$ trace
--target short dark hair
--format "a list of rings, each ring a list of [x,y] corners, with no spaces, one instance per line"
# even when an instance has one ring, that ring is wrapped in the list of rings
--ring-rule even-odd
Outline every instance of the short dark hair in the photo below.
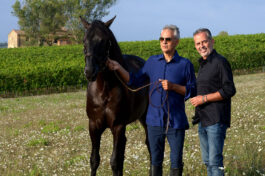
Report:
[[[204,32],[206,33],[207,37],[207,38],[211,40],[212,39],[212,35],[209,29],[205,28],[201,28],[197,29],[193,34],[193,37],[198,34]]]

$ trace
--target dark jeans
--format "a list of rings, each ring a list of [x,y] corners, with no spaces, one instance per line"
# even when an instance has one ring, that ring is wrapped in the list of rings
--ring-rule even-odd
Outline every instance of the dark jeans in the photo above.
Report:
[[[199,123],[198,132],[199,132],[200,144],[201,152],[203,161],[207,167],[207,175],[210,176],[222,176],[224,175],[223,164],[223,150],[224,142],[226,135],[227,125],[219,123],[210,126],[204,127],[201,126],[201,123]]]
[[[179,168],[183,166],[182,158],[183,156],[183,147],[185,134],[185,130],[183,129],[178,129],[168,128],[168,131],[165,135],[166,129],[162,127],[152,126],[148,126],[148,138],[149,140],[152,159],[151,163],[155,166],[160,166],[162,167],[164,157],[165,141],[166,136],[169,143],[170,149],[170,154],[171,168]]]

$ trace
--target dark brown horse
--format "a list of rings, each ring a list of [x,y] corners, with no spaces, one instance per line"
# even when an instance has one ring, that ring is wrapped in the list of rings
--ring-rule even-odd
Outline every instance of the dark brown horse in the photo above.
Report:
[[[113,151],[110,162],[113,174],[113,175],[118,176],[123,175],[123,168],[126,139],[125,133],[126,125],[138,119],[144,127],[146,134],[146,143],[148,147],[147,133],[145,121],[148,102],[148,88],[145,88],[137,92],[131,92],[122,84],[113,71],[109,70],[106,66],[106,62],[108,57],[118,62],[126,69],[131,72],[135,72],[144,65],[144,60],[138,57],[129,55],[122,55],[120,48],[113,34],[109,28],[115,18],[115,17],[105,23],[96,20],[91,23],[89,23],[81,17],[80,18],[86,30],[84,38],[85,70],[85,75],[88,81],[87,92],[87,102],[86,109],[89,120],[89,129],[92,146],[90,161],[91,169],[91,176],[96,176],[96,171],[100,163],[100,157],[99,153],[101,136],[106,128],[110,128],[113,135]]]

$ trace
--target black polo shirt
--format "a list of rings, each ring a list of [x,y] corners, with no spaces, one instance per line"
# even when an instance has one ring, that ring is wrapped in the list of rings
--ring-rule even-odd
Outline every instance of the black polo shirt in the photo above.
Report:
[[[226,124],[230,127],[231,119],[231,97],[237,92],[234,85],[232,72],[231,67],[228,61],[214,50],[210,54],[205,61],[201,57],[199,60],[200,65],[197,77],[197,95],[204,95],[217,92],[217,91],[222,95],[223,100],[215,102],[208,102],[197,107],[196,108],[196,115],[200,118],[201,124],[204,127],[216,124],[218,122]]]

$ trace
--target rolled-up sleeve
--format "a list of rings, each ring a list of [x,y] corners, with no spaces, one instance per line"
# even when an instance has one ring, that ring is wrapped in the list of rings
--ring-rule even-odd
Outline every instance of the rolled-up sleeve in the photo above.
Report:
[[[193,65],[192,63],[188,63],[186,69],[186,73],[187,83],[185,87],[186,87],[185,97],[185,101],[192,97],[196,96],[196,79]]]
[[[221,83],[222,85],[220,89],[218,90],[221,95],[224,99],[228,99],[235,95],[236,91],[235,85],[234,85],[232,72],[230,64],[225,60],[223,60],[219,66],[221,71]]]

